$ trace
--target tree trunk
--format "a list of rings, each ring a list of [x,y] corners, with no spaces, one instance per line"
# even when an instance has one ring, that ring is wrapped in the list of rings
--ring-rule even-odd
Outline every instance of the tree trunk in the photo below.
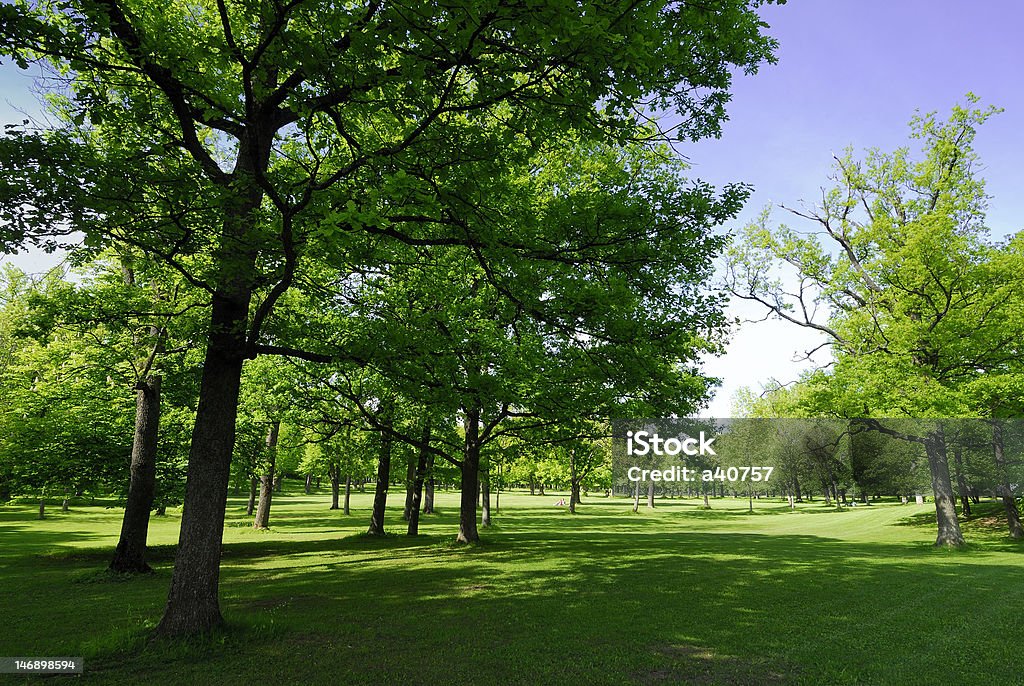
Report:
[[[435,455],[431,452],[427,457],[427,476],[425,484],[423,504],[423,514],[433,514],[435,510],[434,498],[435,494],[435,488],[434,467]]]
[[[250,478],[250,488],[246,511],[246,516],[253,516],[255,511],[255,505],[258,492],[259,480],[256,478]]]
[[[1002,423],[997,420],[992,422],[993,432],[993,449],[998,481],[998,488],[1007,515],[1009,534],[1014,540],[1024,538],[1024,528],[1021,523],[1020,515],[1008,480],[1006,465]]]
[[[245,347],[244,343],[250,293],[245,292],[234,299],[218,293],[213,297],[210,334],[203,367],[199,401],[191,442],[178,549],[166,607],[157,631],[158,635],[171,636],[206,632],[223,623],[218,597],[220,560],[231,458],[234,445],[237,408]]]
[[[403,520],[409,523],[410,519],[411,509],[413,505],[415,483],[417,471],[418,457],[409,455],[406,466],[405,493],[405,499],[403,513]]]
[[[424,423],[424,427],[421,436],[422,445],[419,451],[413,476],[412,495],[412,500],[408,508],[409,513],[407,533],[410,537],[418,535],[418,528],[423,487],[427,468],[427,460],[431,429],[429,418]]]
[[[801,488],[798,477],[794,476],[793,480],[794,484],[794,493],[796,502],[803,502],[803,500],[801,492]]]
[[[931,475],[932,488],[934,496],[938,531],[935,546],[959,546],[964,543],[957,515],[954,495],[950,478],[944,433],[941,424],[937,429],[928,435],[925,442],[925,447]]]
[[[531,496],[535,495],[535,480],[533,475],[531,474],[529,477],[529,482],[530,494]]]
[[[109,570],[119,573],[146,573],[152,571],[145,559],[149,524],[155,488],[157,446],[160,415],[160,376],[152,375],[140,381],[137,387],[137,400],[134,436],[131,457],[129,490],[119,539]]]
[[[345,504],[343,514],[351,514],[351,511],[349,507],[349,503],[352,499],[352,476],[345,476]]]
[[[463,457],[461,468],[461,487],[460,518],[459,531],[457,540],[461,543],[467,543],[479,541],[476,518],[476,497],[479,481],[480,449],[479,440],[480,418],[480,410],[475,408],[466,411],[464,422],[465,435]]]
[[[381,448],[378,463],[378,470],[370,525],[367,531],[367,535],[380,536],[385,535],[384,522],[390,475],[390,465],[393,439],[389,432],[383,431],[381,435]]]
[[[491,496],[489,473],[490,466],[488,462],[487,468],[482,470],[481,487],[481,526],[486,527],[491,526]]]
[[[283,490],[283,474],[279,472],[275,477],[273,483],[273,489],[280,494]]]
[[[963,515],[968,516],[972,515],[969,494],[969,488],[963,472],[962,452],[962,448],[959,444],[954,447],[954,464]]]
[[[253,527],[257,529],[268,529],[270,512],[272,501],[273,487],[275,482],[276,454],[276,449],[280,425],[279,421],[273,421],[268,430],[265,443],[268,453],[268,460],[265,470],[260,479],[260,492]]]
[[[570,477],[570,490],[569,511],[572,515],[576,513],[576,506],[579,502],[579,493],[580,489],[579,478],[577,472],[574,448],[569,448],[569,455]]]
[[[648,484],[647,497],[647,507],[651,509],[655,508],[655,486],[653,480]]]
[[[640,495],[640,488],[639,481],[635,482],[633,504],[633,513],[637,513],[639,509]]]
[[[710,509],[708,494],[706,490],[704,490],[703,495],[704,508],[706,509]]]
[[[313,477],[312,473],[306,475],[304,491],[307,495],[311,494]]]
[[[332,503],[330,509],[335,510],[339,509],[340,495],[340,466],[337,464],[332,464],[329,468],[328,472],[331,484],[332,494]]]

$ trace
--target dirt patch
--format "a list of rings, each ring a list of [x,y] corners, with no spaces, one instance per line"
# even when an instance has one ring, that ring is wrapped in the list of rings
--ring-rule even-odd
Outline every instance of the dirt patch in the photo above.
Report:
[[[636,682],[644,684],[673,684],[680,683],[701,686],[708,685],[737,686],[768,686],[791,683],[797,678],[795,671],[768,658],[744,658],[720,653],[711,648],[688,644],[668,644],[653,648],[652,669],[634,675]]]

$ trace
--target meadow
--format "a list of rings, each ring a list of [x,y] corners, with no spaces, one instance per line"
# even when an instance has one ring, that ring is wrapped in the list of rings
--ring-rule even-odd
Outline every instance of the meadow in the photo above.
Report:
[[[275,497],[269,531],[252,530],[240,496],[229,500],[222,570],[222,609],[229,624],[223,632],[190,642],[153,642],[148,637],[166,601],[180,512],[154,517],[150,532],[152,574],[119,580],[103,572],[119,531],[122,509],[74,502],[67,514],[52,506],[42,522],[33,503],[0,506],[0,656],[84,656],[86,672],[80,677],[36,677],[41,684],[73,678],[92,684],[164,683],[231,684],[245,683],[638,684],[902,684],[1018,682],[1023,598],[1024,546],[1007,540],[994,503],[983,503],[978,516],[963,525],[970,544],[963,550],[934,550],[933,507],[885,502],[838,511],[810,502],[791,512],[784,502],[760,500],[749,514],[746,500],[716,499],[706,511],[699,500],[659,500],[655,509],[632,514],[629,500],[587,497],[576,516],[552,505],[561,495],[501,494],[501,510],[479,545],[455,546],[458,493],[438,493],[439,514],[423,517],[420,537],[406,537],[400,516],[389,516],[387,538],[365,537],[372,494],[354,494],[352,515],[328,510],[330,493],[294,490]]]

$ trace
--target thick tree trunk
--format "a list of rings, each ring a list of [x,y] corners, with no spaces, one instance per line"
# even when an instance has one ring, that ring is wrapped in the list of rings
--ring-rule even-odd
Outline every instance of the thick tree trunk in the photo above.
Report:
[[[256,478],[250,478],[250,488],[246,511],[246,516],[253,516],[255,511],[255,505],[259,488],[259,480]]]
[[[435,510],[434,498],[435,494],[434,462],[435,458],[434,454],[430,453],[427,458],[427,476],[424,489],[423,510],[423,514],[433,514]]]
[[[210,339],[204,360],[199,402],[192,436],[178,549],[166,607],[156,633],[166,636],[204,633],[224,623],[218,606],[219,571],[231,458],[234,445],[237,408],[244,355],[244,334],[248,313],[249,295],[247,291],[242,298],[229,299],[219,294],[213,298]]]
[[[137,389],[137,401],[134,436],[131,457],[129,490],[119,539],[109,570],[120,573],[144,573],[152,571],[145,559],[149,523],[155,489],[156,459],[160,414],[160,376],[153,375],[140,380]]]
[[[800,483],[798,477],[794,476],[793,480],[794,484],[794,490],[795,500],[798,502],[803,502],[803,498],[801,492],[801,488]]]
[[[429,420],[425,420],[421,440],[423,444],[419,451],[413,477],[412,500],[409,506],[409,513],[407,534],[411,536],[417,536],[420,513],[420,506],[427,467],[428,447],[431,432]]]
[[[955,472],[958,484],[958,489],[961,502],[962,512],[963,516],[968,516],[972,515],[969,494],[969,488],[963,472],[962,449],[961,445],[956,445],[954,449],[954,464]]]
[[[480,419],[480,409],[472,409],[467,411],[464,419],[465,439],[464,443],[463,460],[461,466],[461,492],[459,532],[457,538],[458,542],[467,543],[479,541],[476,518],[476,511],[477,505],[476,498],[479,482],[480,448],[479,441]]]
[[[279,421],[273,421],[268,429],[265,443],[268,454],[268,458],[265,470],[260,479],[260,492],[253,527],[257,529],[268,529],[270,512],[272,502],[273,486],[275,482],[276,450],[280,425]]]
[[[925,447],[930,469],[933,494],[934,494],[938,532],[935,546],[959,546],[964,543],[957,515],[954,495],[949,472],[947,452],[943,428],[940,426],[926,438]]]
[[[381,448],[378,463],[378,468],[376,485],[370,524],[366,534],[377,536],[385,536],[384,522],[390,475],[390,465],[393,439],[389,433],[381,432]]]
[[[347,474],[346,478],[344,499],[343,508],[343,515],[350,515],[350,501],[352,481],[351,476]]]
[[[1009,534],[1014,540],[1024,538],[1024,527],[1022,527],[1020,516],[1009,482],[1006,465],[1002,423],[998,420],[992,422],[993,432],[993,449],[998,481],[998,488],[1007,515]]]

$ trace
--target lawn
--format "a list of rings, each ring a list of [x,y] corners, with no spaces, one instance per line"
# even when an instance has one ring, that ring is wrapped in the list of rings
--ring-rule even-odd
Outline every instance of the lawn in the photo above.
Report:
[[[221,585],[226,632],[189,644],[150,642],[145,636],[160,614],[167,591],[178,522],[176,511],[154,519],[151,532],[153,575],[113,581],[102,572],[119,530],[121,509],[75,504],[68,514],[52,507],[42,522],[31,504],[0,506],[0,655],[85,656],[87,683],[237,684],[242,683],[641,684],[853,684],[1015,683],[1019,681],[1019,644],[1024,635],[1024,546],[1008,542],[992,515],[965,522],[966,551],[933,550],[929,506],[884,503],[837,512],[818,503],[790,512],[783,502],[758,501],[749,515],[746,500],[713,500],[709,511],[696,500],[661,500],[655,510],[632,514],[628,500],[587,498],[576,517],[552,505],[559,495],[502,494],[500,512],[481,545],[464,548],[452,544],[457,524],[457,493],[438,494],[440,514],[426,517],[419,538],[406,538],[400,516],[388,520],[395,535],[375,540],[360,535],[368,523],[371,494],[355,494],[353,515],[328,510],[329,494],[296,492],[275,498],[269,533],[251,530],[241,498],[230,501]],[[400,508],[401,494],[392,495],[392,507]],[[983,504],[982,513],[995,513],[994,504]]]

